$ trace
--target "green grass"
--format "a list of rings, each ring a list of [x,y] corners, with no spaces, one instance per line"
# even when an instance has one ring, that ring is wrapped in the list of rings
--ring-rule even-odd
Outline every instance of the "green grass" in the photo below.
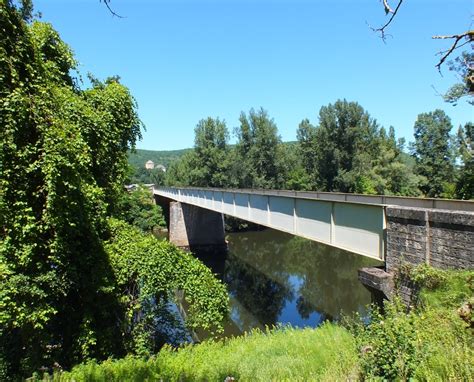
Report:
[[[461,318],[458,310],[462,305],[472,301],[474,271],[443,271],[424,266],[403,270],[404,274],[421,286],[419,306],[408,312],[403,304],[398,300],[385,304],[384,314],[372,309],[370,324],[366,325],[360,321],[350,322],[348,326],[355,337],[359,349],[365,349],[360,355],[360,367],[363,377],[370,380],[459,381],[474,381],[474,350],[472,318]]]
[[[441,271],[424,266],[410,269],[408,275],[422,286],[420,306],[408,312],[398,299],[386,304],[384,315],[373,309],[370,325],[360,320],[348,320],[345,327],[327,322],[317,329],[296,329],[291,327],[269,330],[265,332],[257,331],[235,338],[206,342],[177,349],[166,347],[150,359],[142,359],[129,357],[118,360],[109,360],[99,364],[95,362],[77,366],[71,372],[57,373],[52,378],[57,381],[223,381],[230,376],[239,381],[335,381],[358,380],[383,381],[474,381],[474,348],[472,316],[462,319],[458,310],[461,305],[474,303],[473,296],[474,271]]]
[[[327,323],[317,329],[276,329],[266,332],[254,331],[244,336],[218,341],[208,341],[195,346],[190,345],[176,350],[165,347],[156,356],[146,360],[131,357],[115,361],[109,360],[101,364],[93,363],[78,366],[68,373],[55,374],[54,381],[175,381],[224,381],[229,375],[240,381],[344,381],[358,376],[357,361],[357,353],[354,339],[348,331],[333,324]]]

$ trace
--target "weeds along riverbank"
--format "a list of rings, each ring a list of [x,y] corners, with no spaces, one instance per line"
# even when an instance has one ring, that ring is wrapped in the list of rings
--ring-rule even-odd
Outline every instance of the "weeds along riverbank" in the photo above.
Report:
[[[397,299],[385,303],[383,314],[374,307],[370,314],[370,324],[358,317],[347,318],[340,323],[326,323],[315,329],[280,328],[264,331],[253,331],[242,336],[177,348],[165,347],[154,356],[146,359],[130,357],[98,363],[92,362],[74,367],[70,372],[56,372],[53,376],[43,375],[43,381],[222,381],[226,380],[257,381],[313,380],[317,381],[370,380],[469,381],[474,379],[474,350],[473,331],[474,323],[472,314],[474,271],[442,271],[423,266],[414,269],[406,268],[402,271],[421,287],[417,304],[410,311]],[[41,380],[41,376],[35,376],[31,380]]]

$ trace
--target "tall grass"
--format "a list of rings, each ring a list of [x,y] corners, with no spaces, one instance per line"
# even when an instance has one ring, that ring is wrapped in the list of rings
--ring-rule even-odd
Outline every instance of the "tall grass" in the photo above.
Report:
[[[190,345],[177,349],[166,347],[150,359],[126,358],[119,360],[109,360],[100,364],[94,362],[77,366],[70,372],[56,373],[52,377],[46,376],[44,380],[66,381],[222,381],[231,376],[237,381],[336,381],[359,380],[384,381],[388,380],[407,381],[474,381],[473,295],[474,271],[448,272],[421,267],[410,271],[410,277],[422,287],[419,306],[410,311],[398,300],[386,303],[384,314],[373,308],[369,324],[362,320],[348,320],[345,327],[327,322],[317,329],[297,329],[289,327],[264,331],[255,331],[239,337]],[[471,307],[468,316],[457,309],[463,304]]]
[[[205,342],[197,345],[191,345],[175,350],[166,346],[154,357],[147,359],[127,358],[115,361],[109,360],[100,364],[92,363],[77,366],[71,372],[55,373],[53,381],[161,381],[223,381],[228,377],[232,377],[239,381],[344,381],[358,376],[357,353],[354,339],[348,331],[335,325],[327,323],[316,329],[300,329],[288,328],[269,330],[265,332],[255,330],[243,336],[225,340]]]

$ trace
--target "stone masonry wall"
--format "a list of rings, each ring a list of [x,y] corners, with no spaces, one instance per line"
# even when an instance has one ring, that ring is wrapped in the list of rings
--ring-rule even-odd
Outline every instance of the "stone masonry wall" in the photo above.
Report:
[[[459,269],[474,269],[474,213],[470,212],[398,207],[386,207],[387,226],[386,271],[390,272],[399,267],[402,262],[407,262],[415,265],[425,263],[437,268],[444,269],[450,268]]]

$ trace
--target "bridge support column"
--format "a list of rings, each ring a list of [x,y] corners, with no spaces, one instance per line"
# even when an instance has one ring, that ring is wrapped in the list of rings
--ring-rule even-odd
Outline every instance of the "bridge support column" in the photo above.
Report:
[[[224,219],[222,214],[199,207],[179,202],[170,202],[169,233],[169,241],[179,247],[186,250],[190,250],[194,252],[205,252],[222,251],[227,249],[227,245],[225,241]]]

